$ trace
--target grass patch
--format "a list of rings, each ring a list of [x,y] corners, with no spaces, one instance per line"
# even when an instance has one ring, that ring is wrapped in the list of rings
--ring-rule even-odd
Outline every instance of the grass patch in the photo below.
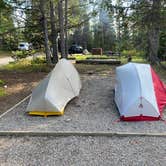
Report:
[[[75,59],[78,60],[84,60],[89,56],[87,55],[76,55],[78,54],[74,55]]]
[[[144,51],[136,50],[137,49],[134,49],[130,50],[123,50],[121,53],[122,56],[126,56],[126,57],[130,55],[130,56],[134,57],[132,56],[140,57],[144,57],[145,53]]]
[[[115,58],[115,56],[111,56],[101,55],[103,56],[99,55],[91,55],[93,54],[88,55],[76,54],[73,55],[68,57],[68,59],[69,59],[73,60],[71,59],[79,60],[93,59],[108,59]],[[118,56],[117,57],[118,59]]]
[[[132,56],[132,62],[135,63],[148,63],[146,59],[142,57]],[[120,59],[122,63],[123,64],[129,63],[127,61],[127,58],[124,56],[123,55]]]
[[[5,81],[1,80],[0,81],[0,87],[5,85]]]
[[[99,56],[95,55],[86,55],[74,54],[74,55],[69,57],[68,59],[71,60],[73,59],[78,60],[94,59],[115,59],[122,60],[120,61],[124,64],[127,63],[127,57],[125,56],[120,56],[122,57],[117,56],[113,56],[101,55],[103,56],[97,55]],[[133,54],[132,58],[132,62],[139,63],[147,63],[146,59],[142,56],[136,56],[138,55],[134,56]]]
[[[3,86],[5,85],[5,81],[1,80],[0,81],[0,97],[5,96],[6,95],[5,90]]]
[[[50,72],[54,66],[51,67],[47,65],[44,57],[38,57],[33,60],[25,59],[20,60],[16,62],[12,62],[7,65],[0,67],[0,70],[3,70],[20,72],[24,73],[29,72]],[[117,66],[111,65],[93,64],[75,64],[75,65],[77,69],[80,74],[95,73],[99,73],[97,74],[104,73],[108,73]],[[166,71],[163,69],[157,66],[153,66],[153,67],[160,76],[161,77],[165,80],[166,80]],[[132,56],[132,62],[141,63],[149,63],[144,58],[136,56]],[[77,60],[84,59],[85,59],[92,56],[93,55],[75,55],[75,56]],[[120,59],[123,65],[127,63],[127,58],[123,56]],[[94,57],[101,57],[100,59],[108,58],[106,57],[108,56],[93,56]],[[0,81],[0,85],[4,85],[4,83],[1,79]],[[166,62],[164,62],[162,63],[166,65]]]
[[[15,62],[12,62],[4,66],[0,67],[0,70],[14,71],[23,72],[49,72],[52,68],[53,67],[49,67],[46,63],[36,63],[32,61],[34,60],[23,59]]]
[[[85,59],[118,59],[120,57],[116,56],[108,56],[105,55],[101,56],[90,56]]]
[[[6,95],[4,88],[0,87],[0,97],[2,97]]]

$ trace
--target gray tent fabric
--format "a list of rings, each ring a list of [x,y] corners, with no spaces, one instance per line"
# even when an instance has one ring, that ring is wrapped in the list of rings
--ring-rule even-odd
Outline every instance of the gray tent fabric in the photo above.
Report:
[[[52,115],[63,115],[64,113],[64,109],[67,103],[72,99],[77,96],[79,96],[79,94],[81,87],[81,83],[79,75],[77,71],[71,62],[65,59],[61,59],[56,65],[54,69],[52,71],[45,79],[41,81],[37,87],[32,91],[32,95],[28,105],[27,110],[28,111],[30,115],[45,115],[43,116]]]

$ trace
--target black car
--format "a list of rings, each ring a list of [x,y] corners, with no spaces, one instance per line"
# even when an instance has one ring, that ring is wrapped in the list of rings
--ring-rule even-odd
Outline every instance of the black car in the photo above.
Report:
[[[82,46],[76,45],[72,45],[69,49],[68,51],[70,55],[71,54],[83,53],[83,49]]]

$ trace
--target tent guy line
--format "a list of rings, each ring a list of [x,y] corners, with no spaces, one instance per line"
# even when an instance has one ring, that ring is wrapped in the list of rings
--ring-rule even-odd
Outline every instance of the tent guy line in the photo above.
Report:
[[[10,108],[2,114],[0,115],[0,119],[8,113],[10,112],[21,104],[25,101],[29,99],[30,98],[32,94],[30,94],[23,99]]]
[[[120,137],[129,137],[127,136],[134,137],[140,137],[144,136],[149,137],[166,137],[166,133],[145,133],[123,132],[73,132],[67,131],[49,132],[50,131],[46,132],[24,131],[0,131],[0,136],[13,136],[20,137],[24,136],[35,137],[45,137],[49,136],[58,137],[66,137],[75,136],[92,137],[111,137],[115,136]]]

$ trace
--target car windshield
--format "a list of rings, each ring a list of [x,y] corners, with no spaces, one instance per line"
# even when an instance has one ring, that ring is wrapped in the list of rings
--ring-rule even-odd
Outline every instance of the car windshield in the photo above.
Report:
[[[22,47],[26,46],[23,44],[18,45],[21,47]]]

